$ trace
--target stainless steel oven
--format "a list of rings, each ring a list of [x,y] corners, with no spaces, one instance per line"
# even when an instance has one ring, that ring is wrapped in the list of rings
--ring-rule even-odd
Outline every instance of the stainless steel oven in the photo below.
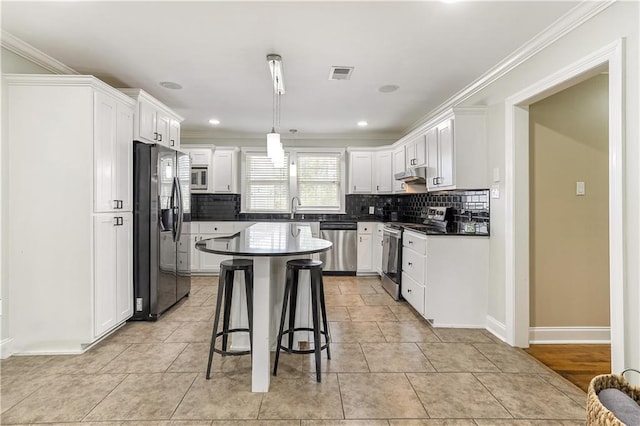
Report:
[[[391,225],[385,225],[383,229],[383,243],[382,266],[382,287],[396,300],[400,300],[401,289],[402,247],[402,228]]]

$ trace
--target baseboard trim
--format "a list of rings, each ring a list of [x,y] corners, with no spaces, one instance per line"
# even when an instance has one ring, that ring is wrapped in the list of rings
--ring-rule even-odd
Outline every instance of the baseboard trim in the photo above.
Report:
[[[487,326],[486,329],[492,334],[502,341],[506,343],[506,325],[488,314],[486,318],[487,322]]]
[[[12,345],[13,340],[12,338],[8,338],[1,341],[0,342],[0,359],[5,359],[9,357],[13,354]]]
[[[610,344],[610,327],[530,327],[529,332],[529,341],[533,344]]]

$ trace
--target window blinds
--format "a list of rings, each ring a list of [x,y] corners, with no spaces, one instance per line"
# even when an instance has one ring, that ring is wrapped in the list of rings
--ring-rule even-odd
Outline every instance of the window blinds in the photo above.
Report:
[[[280,168],[275,168],[270,158],[263,154],[255,154],[247,153],[246,158],[245,178],[246,186],[246,206],[246,210],[252,212],[289,212],[289,158],[288,153],[285,153],[284,163],[286,167]]]
[[[340,154],[336,153],[298,153],[297,158],[297,188],[302,208],[319,209],[335,209],[340,208]]]

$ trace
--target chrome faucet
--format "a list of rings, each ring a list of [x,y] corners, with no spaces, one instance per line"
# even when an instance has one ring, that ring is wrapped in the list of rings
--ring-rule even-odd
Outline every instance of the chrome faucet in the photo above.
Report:
[[[294,196],[291,200],[291,214],[290,218],[293,220],[295,217],[296,210],[296,206],[301,206],[301,202],[298,196]],[[297,204],[295,206],[294,204],[294,200],[297,200]]]

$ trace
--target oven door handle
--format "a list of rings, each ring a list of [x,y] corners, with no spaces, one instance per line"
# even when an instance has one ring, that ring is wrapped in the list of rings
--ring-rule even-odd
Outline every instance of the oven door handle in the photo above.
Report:
[[[391,229],[387,228],[383,228],[383,235],[387,235],[396,238],[400,238],[401,234],[401,231],[399,230]]]

